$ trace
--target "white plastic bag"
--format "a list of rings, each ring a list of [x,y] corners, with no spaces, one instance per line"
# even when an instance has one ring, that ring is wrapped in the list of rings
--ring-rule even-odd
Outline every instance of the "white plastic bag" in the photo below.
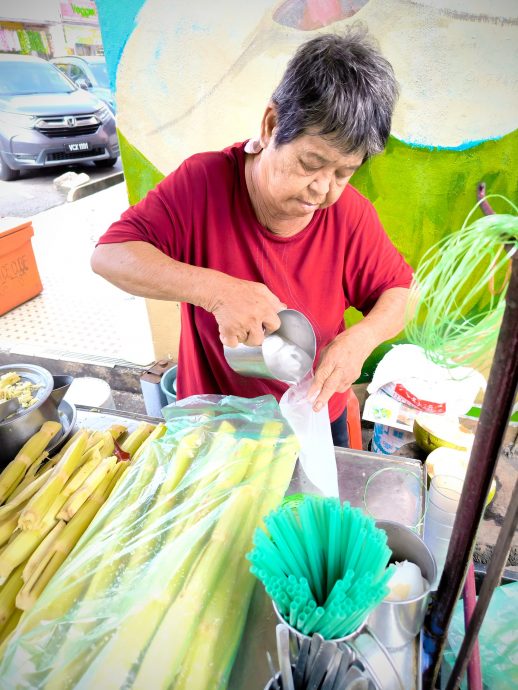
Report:
[[[282,397],[279,404],[283,414],[290,424],[297,437],[301,447],[299,458],[302,467],[309,480],[321,491],[324,496],[339,497],[338,486],[337,469],[327,403],[317,414],[312,408],[313,402],[308,400],[307,396],[313,377],[311,373],[299,383],[289,388]]]
[[[472,406],[480,389],[485,390],[486,382],[482,374],[475,370],[467,367],[448,368],[431,362],[421,347],[409,344],[396,345],[385,355],[376,368],[373,378],[367,389],[370,394],[375,394],[380,389],[399,402],[410,405],[422,411],[434,414],[445,414],[456,417],[467,413]]]

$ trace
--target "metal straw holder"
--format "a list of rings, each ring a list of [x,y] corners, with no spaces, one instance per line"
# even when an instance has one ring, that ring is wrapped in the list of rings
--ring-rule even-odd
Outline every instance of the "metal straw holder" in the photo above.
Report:
[[[427,609],[432,587],[436,577],[436,564],[433,555],[422,539],[410,529],[398,523],[389,521],[377,521],[376,526],[386,532],[388,538],[387,545],[392,550],[392,561],[402,561],[407,560],[415,564],[420,568],[422,575],[428,582],[428,586],[422,594],[416,597],[399,601],[384,601],[379,604],[370,615],[368,623],[369,627],[387,648],[394,649],[402,646],[413,640],[421,630]]]
[[[353,658],[360,662],[373,682],[377,690],[405,690],[401,677],[386,647],[369,625],[367,617],[356,629],[346,636],[330,640],[335,643],[346,645],[352,650]],[[290,634],[295,635],[299,640],[312,639],[287,623],[280,613],[273,600],[272,602],[273,607],[278,620],[290,628]],[[270,683],[264,689],[271,688]]]

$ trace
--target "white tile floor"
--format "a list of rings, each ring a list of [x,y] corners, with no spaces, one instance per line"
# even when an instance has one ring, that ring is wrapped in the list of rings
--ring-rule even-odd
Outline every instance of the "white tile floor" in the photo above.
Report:
[[[151,334],[144,300],[127,294],[111,285],[91,271],[89,261],[97,239],[128,205],[125,184],[122,183],[73,203],[67,203],[36,215],[31,219],[35,233],[32,243],[44,289],[40,295],[0,317],[0,350],[18,354],[113,366],[117,364],[133,364],[145,366],[154,360]],[[20,219],[13,219],[13,225],[20,223]]]

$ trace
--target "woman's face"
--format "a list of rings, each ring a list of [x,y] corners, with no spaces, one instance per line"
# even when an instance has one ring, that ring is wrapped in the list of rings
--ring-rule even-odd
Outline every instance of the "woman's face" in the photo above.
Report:
[[[256,179],[265,209],[273,217],[286,219],[310,216],[317,210],[325,208],[336,202],[353,174],[363,162],[363,156],[359,154],[351,154],[345,155],[329,144],[326,139],[318,135],[304,134],[288,144],[282,145],[276,148],[273,141],[275,133],[275,127],[261,153],[257,166],[257,175]]]

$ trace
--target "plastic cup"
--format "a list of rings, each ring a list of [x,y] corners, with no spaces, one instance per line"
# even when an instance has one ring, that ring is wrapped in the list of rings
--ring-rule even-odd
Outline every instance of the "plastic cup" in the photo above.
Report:
[[[436,475],[431,479],[429,494],[429,503],[435,507],[447,513],[451,513],[455,514],[458,506],[463,485],[463,480],[459,477],[447,475]]]
[[[115,406],[110,385],[102,379],[91,377],[75,377],[64,397],[65,400],[74,404],[78,404],[89,407],[95,407],[111,409],[115,409]]]
[[[424,541],[433,554],[437,563],[437,576],[434,585],[438,582],[442,574],[461,493],[463,484],[463,480],[457,477],[448,475],[437,475],[431,480],[425,517],[424,532]]]
[[[422,523],[424,512],[424,505],[423,496],[425,492],[424,484],[420,476],[406,468],[386,467],[376,471],[367,479],[363,499],[364,506],[367,513],[377,520],[386,520],[390,521],[394,519],[394,504],[397,504],[397,522],[416,531]],[[387,484],[390,484],[391,500],[387,501]]]

